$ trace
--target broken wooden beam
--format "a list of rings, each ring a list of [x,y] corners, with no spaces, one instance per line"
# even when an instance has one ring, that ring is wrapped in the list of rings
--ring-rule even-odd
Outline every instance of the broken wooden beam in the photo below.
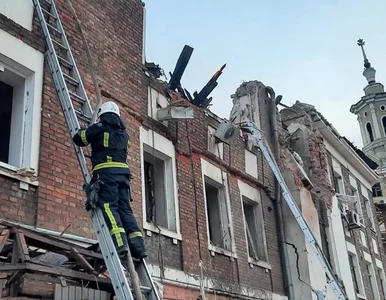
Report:
[[[110,280],[102,277],[97,277],[93,275],[78,271],[76,271],[63,267],[52,267],[40,265],[29,262],[29,263],[6,264],[0,265],[0,272],[9,272],[17,270],[25,270],[32,273],[39,273],[46,274],[54,276],[61,276],[70,278],[76,280],[84,281],[88,281],[92,283],[97,283],[100,287],[108,290],[112,290],[112,285]]]
[[[30,261],[29,251],[27,246],[23,231],[19,229],[16,229],[15,232],[15,236],[19,249],[20,253],[19,251],[20,258],[22,262],[29,261]]]
[[[96,271],[89,263],[84,257],[84,256],[79,253],[77,249],[73,248],[71,248],[70,251],[71,256],[77,261],[77,263],[83,267],[85,271],[96,276],[98,276],[98,274]]]
[[[7,242],[10,235],[10,230],[8,229],[4,229],[1,234],[0,237],[0,253],[1,253],[6,243]]]

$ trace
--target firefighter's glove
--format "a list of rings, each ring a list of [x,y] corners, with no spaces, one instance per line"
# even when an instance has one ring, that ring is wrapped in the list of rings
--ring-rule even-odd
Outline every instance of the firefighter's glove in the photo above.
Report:
[[[98,179],[89,184],[85,183],[83,186],[84,191],[85,190],[87,198],[86,200],[85,207],[86,210],[89,211],[96,208],[98,201],[98,196],[100,189],[101,184],[105,184],[100,180]]]

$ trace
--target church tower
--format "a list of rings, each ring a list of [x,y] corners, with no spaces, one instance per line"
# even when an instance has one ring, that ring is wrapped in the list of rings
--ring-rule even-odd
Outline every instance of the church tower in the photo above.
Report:
[[[364,147],[362,149],[365,154],[379,165],[377,172],[378,174],[382,173],[386,174],[386,94],[384,91],[384,86],[375,80],[375,76],[376,70],[371,65],[366,55],[364,48],[365,43],[363,39],[359,39],[357,43],[361,48],[364,60],[364,69],[363,74],[368,83],[364,90],[364,94],[359,101],[350,107],[350,112],[355,114],[359,123]]]

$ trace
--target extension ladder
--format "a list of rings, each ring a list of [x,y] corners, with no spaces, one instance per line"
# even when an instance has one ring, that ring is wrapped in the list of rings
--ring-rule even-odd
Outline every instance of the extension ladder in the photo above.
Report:
[[[54,0],[33,0],[48,49],[45,55],[51,71],[54,83],[66,122],[71,137],[80,129],[79,122],[89,126],[93,112],[66,37]],[[119,300],[147,299],[150,300],[159,300],[159,298],[145,260],[141,260],[134,269],[133,262],[129,253],[128,267],[135,296],[134,298],[126,277],[125,271],[121,263],[100,209],[91,210],[90,215],[97,237],[112,283],[116,295]],[[86,158],[81,148],[74,144],[76,153],[84,179],[88,183],[91,178],[89,171],[87,167]],[[132,273],[137,273],[142,286],[135,281],[136,275]]]
[[[273,158],[270,148],[261,132],[256,127],[254,123],[245,123],[240,125],[241,130],[247,133],[249,138],[254,146],[258,146],[274,174],[282,190],[282,194],[300,227],[326,273],[330,284],[335,293],[338,297],[339,300],[346,300],[345,295],[336,280],[332,270],[326,258],[323,253],[302,213],[292,196],[287,186],[276,162]]]

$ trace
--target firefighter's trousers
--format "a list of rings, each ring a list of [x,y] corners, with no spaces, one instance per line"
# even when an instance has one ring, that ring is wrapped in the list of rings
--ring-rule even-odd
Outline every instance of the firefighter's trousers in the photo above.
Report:
[[[146,252],[142,235],[134,216],[130,204],[130,183],[128,175],[112,174],[98,174],[98,178],[103,182],[100,186],[99,197],[99,204],[103,213],[106,223],[109,228],[112,239],[119,255],[125,254],[130,248],[133,257],[138,258],[142,258]]]

